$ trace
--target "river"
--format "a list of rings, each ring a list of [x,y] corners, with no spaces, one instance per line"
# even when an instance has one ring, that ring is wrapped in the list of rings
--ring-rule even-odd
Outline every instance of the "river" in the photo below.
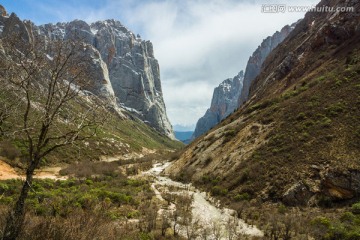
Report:
[[[156,163],[150,170],[144,173],[153,176],[154,180],[152,187],[158,199],[164,202],[164,187],[166,187],[166,192],[176,194],[185,194],[192,195],[193,199],[191,207],[192,217],[192,222],[196,222],[200,226],[198,235],[206,229],[208,232],[206,233],[207,237],[206,238],[198,236],[196,239],[238,239],[237,237],[245,235],[249,236],[263,236],[263,233],[257,227],[246,224],[243,220],[236,217],[237,215],[235,211],[227,208],[223,208],[206,193],[200,191],[190,184],[186,184],[175,181],[162,174],[163,170],[172,164],[169,162],[164,163]],[[172,211],[176,207],[172,202],[171,206],[160,210],[160,214],[164,211]],[[185,230],[185,226],[179,226],[178,230],[181,235],[186,236]]]

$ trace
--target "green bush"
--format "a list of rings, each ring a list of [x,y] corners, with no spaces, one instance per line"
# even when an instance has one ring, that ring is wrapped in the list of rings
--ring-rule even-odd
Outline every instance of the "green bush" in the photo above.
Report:
[[[220,186],[214,186],[211,190],[212,194],[216,196],[223,196],[227,195],[228,191],[228,190]]]
[[[298,114],[296,118],[296,120],[301,121],[305,120],[306,118],[306,116],[304,112],[302,112]]]
[[[287,207],[285,205],[281,204],[280,204],[278,208],[278,212],[281,214],[285,214],[287,210]]]
[[[340,113],[344,112],[345,108],[345,106],[342,102],[338,102],[338,103],[333,104],[326,108],[327,112],[327,114],[330,116],[334,116],[332,117],[338,116]]]
[[[319,127],[327,128],[331,126],[332,120],[329,118],[325,116],[323,118],[318,121],[318,124],[321,126]]]
[[[5,192],[9,190],[9,186],[5,183],[0,183],[0,193],[1,193]]]
[[[353,204],[351,208],[352,213],[355,214],[360,214],[360,202]]]
[[[264,109],[277,103],[278,103],[278,99],[273,99],[269,100],[266,100],[260,103],[255,104],[248,108],[245,113],[247,113],[247,114],[252,112],[258,110]]]
[[[226,131],[224,135],[224,138],[223,143],[226,143],[232,140],[236,135],[236,134],[235,130],[231,129],[231,130]]]
[[[240,193],[242,194],[237,194],[234,198],[235,201],[241,201],[250,200],[250,195],[247,193]]]

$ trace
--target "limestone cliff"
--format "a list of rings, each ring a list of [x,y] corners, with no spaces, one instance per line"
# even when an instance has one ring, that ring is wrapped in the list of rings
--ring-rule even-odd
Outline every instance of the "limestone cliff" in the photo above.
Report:
[[[237,102],[242,86],[243,77],[245,77],[242,70],[239,74],[232,78],[229,78],[223,81],[219,86],[214,89],[214,91],[210,108],[206,111],[205,115],[198,120],[192,139],[194,139],[198,137],[206,132],[216,125],[223,119],[232,113],[237,107]]]
[[[28,21],[22,21],[14,14],[7,16],[5,11],[1,11],[4,16],[0,16],[0,37],[15,32],[19,33],[22,38],[27,41],[31,41],[34,37],[41,38],[47,45],[56,40],[76,40],[84,45],[84,52],[78,53],[83,55],[87,62],[86,70],[93,83],[87,90],[101,97],[109,98],[115,107],[119,109],[123,112],[127,111],[136,116],[155,129],[171,138],[174,138],[172,127],[166,114],[166,110],[161,87],[159,64],[155,58],[152,43],[149,41],[145,41],[136,36],[118,21],[112,20],[101,21],[90,24],[80,20],[76,20],[66,23],[48,24],[37,26]]]
[[[257,77],[261,70],[261,67],[267,57],[271,52],[274,49],[286,38],[295,27],[296,23],[290,25],[292,26],[287,25],[283,27],[280,31],[278,31],[271,36],[269,36],[265,39],[263,41],[259,47],[257,48],[249,59],[247,63],[244,77],[243,86],[241,90],[241,94],[239,95],[238,104],[240,107],[244,102],[248,100],[250,86],[253,80]]]
[[[292,26],[287,25],[275,33],[271,36],[268,36],[254,52],[247,62],[245,73],[242,71],[232,79],[231,78],[227,79],[220,84],[219,87],[215,88],[212,100],[211,107],[206,111],[205,115],[198,120],[192,139],[194,139],[205,133],[224,119],[245,102],[248,98],[250,86],[253,80],[257,77],[261,70],[261,67],[266,58],[271,52],[274,49],[284,40],[295,27],[296,23],[290,25]]]
[[[162,93],[160,77],[160,73],[158,61],[154,58],[153,44],[149,41],[145,41],[135,35],[118,21],[112,20],[101,21],[90,24],[80,20],[75,20],[69,23],[47,24],[39,27],[41,34],[51,38],[74,39],[79,39],[93,46],[100,54],[102,61],[106,62],[106,67],[109,73],[109,77],[114,93],[119,105],[136,115],[141,119],[162,133],[174,139],[172,127],[168,119]]]

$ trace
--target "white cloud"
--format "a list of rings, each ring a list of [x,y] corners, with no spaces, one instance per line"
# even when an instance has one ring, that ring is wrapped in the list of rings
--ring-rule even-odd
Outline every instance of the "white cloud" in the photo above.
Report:
[[[269,4],[269,1],[226,1],[211,0],[207,1],[181,1],[161,1],[139,5],[132,13],[136,18],[129,18],[132,26],[142,26],[144,37],[154,42],[155,54],[160,63],[164,90],[164,95],[169,117],[173,124],[194,124],[203,115],[210,104],[213,88],[219,84],[222,80],[235,75],[244,68],[249,57],[263,39],[285,26],[294,22],[303,17],[304,13],[287,13],[271,14],[261,13],[261,4]],[[303,0],[295,3],[299,5],[307,5],[316,4],[316,0]],[[291,4],[290,0],[277,2]]]
[[[50,6],[43,3],[42,9],[57,18],[66,21],[77,18],[90,22],[102,19],[112,18],[120,20],[123,24],[136,33],[140,33],[144,39],[150,39],[154,45],[155,56],[159,60],[162,78],[165,101],[170,119],[173,124],[182,124],[186,125],[195,124],[198,118],[202,116],[210,104],[213,88],[226,78],[234,76],[244,68],[249,57],[261,42],[265,38],[286,25],[294,22],[303,17],[304,13],[281,13],[275,14],[261,13],[261,4],[278,3],[292,5],[315,5],[320,0],[300,0],[295,2],[290,0],[222,0],[122,0],[101,1],[100,6],[94,7],[90,3],[86,5],[75,8],[67,6],[65,2],[61,2],[61,6]]]

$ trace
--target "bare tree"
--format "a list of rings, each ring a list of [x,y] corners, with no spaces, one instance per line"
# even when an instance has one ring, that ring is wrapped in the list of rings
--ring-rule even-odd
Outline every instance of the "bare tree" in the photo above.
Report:
[[[14,91],[13,87],[9,84],[9,81],[5,78],[4,77],[4,70],[6,70],[6,66],[4,61],[0,61],[0,71],[1,69],[0,76],[0,90],[1,88],[0,95],[0,136],[4,136],[7,132],[8,129],[9,131],[9,125],[11,125],[9,122],[11,116],[16,114],[16,110],[18,110],[19,102],[17,99],[13,97],[14,95],[13,91]],[[3,59],[6,57],[1,42],[0,43],[0,58]]]
[[[229,217],[227,220],[226,225],[226,231],[228,240],[231,240],[236,239],[237,235],[237,226],[238,222],[237,218],[233,217]]]
[[[59,148],[74,144],[78,141],[93,137],[98,126],[104,122],[104,110],[105,106],[101,100],[93,96],[84,96],[82,90],[89,88],[90,80],[86,75],[87,59],[81,54],[87,46],[81,42],[63,41],[55,41],[48,43],[38,39],[30,41],[18,40],[13,36],[2,40],[4,58],[0,58],[1,73],[0,78],[9,82],[9,87],[13,89],[16,94],[11,95],[21,103],[20,112],[21,126],[14,126],[12,133],[14,137],[22,139],[27,147],[27,159],[26,178],[19,196],[14,206],[8,215],[4,232],[3,240],[15,240],[20,233],[24,221],[25,209],[25,201],[32,184],[34,172],[43,158]]]
[[[193,219],[190,214],[190,217],[185,218],[184,223],[185,228],[186,232],[186,236],[188,240],[195,239],[199,236],[199,232],[200,226],[199,220],[193,220]]]
[[[208,240],[210,236],[210,232],[211,232],[209,228],[207,227],[203,227],[201,231],[200,230],[200,235],[203,240]]]
[[[157,205],[152,203],[151,200],[150,200],[143,202],[139,207],[139,208],[141,215],[140,219],[139,220],[139,229],[141,232],[146,231],[146,232],[150,232],[156,228],[156,223],[158,210],[159,210]]]
[[[215,240],[219,240],[221,239],[223,234],[222,235],[222,230],[221,225],[219,221],[220,220],[214,220],[212,223],[211,227],[212,233],[213,236]]]
[[[165,237],[167,229],[171,227],[171,223],[170,218],[171,217],[169,213],[165,211],[163,211],[161,215],[161,235]]]

